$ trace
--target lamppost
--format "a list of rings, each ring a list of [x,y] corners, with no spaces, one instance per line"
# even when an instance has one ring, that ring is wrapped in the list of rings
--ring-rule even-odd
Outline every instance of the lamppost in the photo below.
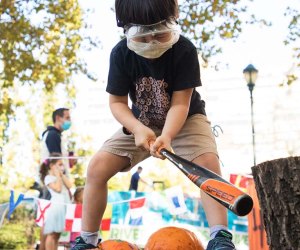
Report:
[[[252,137],[253,155],[253,161],[255,167],[256,165],[256,160],[255,141],[255,136],[254,121],[253,102],[253,92],[254,88],[258,73],[258,70],[251,64],[249,64],[243,71],[245,79],[247,83],[248,88],[250,92],[251,106],[251,114],[252,132]]]

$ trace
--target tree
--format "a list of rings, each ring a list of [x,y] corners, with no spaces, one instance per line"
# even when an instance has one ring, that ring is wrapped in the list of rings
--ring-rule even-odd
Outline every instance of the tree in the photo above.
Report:
[[[28,0],[24,1],[18,0],[1,0],[0,5],[0,84],[1,89],[0,100],[0,145],[1,149],[0,153],[1,165],[2,159],[2,150],[7,137],[6,131],[16,109],[24,104],[19,97],[18,90],[24,86],[29,88],[33,92],[41,88],[47,99],[47,92],[51,96],[55,88],[59,84],[64,84],[65,88],[70,91],[69,98],[74,98],[75,94],[74,88],[70,80],[72,75],[80,72],[92,79],[95,79],[87,70],[85,62],[78,55],[79,50],[85,46],[88,48],[98,45],[89,37],[84,37],[82,31],[88,27],[83,20],[83,12],[77,0]],[[46,108],[45,113],[49,114],[49,110]],[[47,105],[50,110],[51,103]]]
[[[285,13],[285,16],[290,17],[290,20],[288,28],[289,28],[289,34],[288,32],[285,42],[284,40],[285,45],[293,44],[294,46],[293,48],[295,60],[295,64],[297,68],[300,68],[300,48],[299,44],[300,36],[300,11],[297,9],[289,7],[288,6]],[[295,72],[291,72],[287,74],[287,79],[286,84],[289,85],[296,81],[299,77]]]
[[[300,166],[300,157],[290,157],[261,163],[256,166],[252,167],[252,171],[263,217],[269,245],[271,249],[300,249],[300,235],[299,231],[300,217]]]
[[[233,39],[234,40],[238,38],[242,31],[244,24],[252,24],[257,23],[269,26],[273,23],[263,19],[257,19],[254,14],[248,12],[247,4],[254,0],[245,1],[237,0],[186,0],[179,6],[181,15],[179,22],[182,28],[183,33],[189,38],[194,41],[201,54],[203,61],[207,64],[208,59],[217,54],[222,52],[222,49],[220,45],[221,40]],[[288,27],[289,31],[284,42],[285,45],[292,45],[293,47],[296,68],[300,69],[300,49],[299,45],[300,33],[300,16],[299,7],[289,7],[282,14],[290,19]],[[299,78],[295,72],[289,72],[286,77],[286,84],[290,85]]]
[[[220,39],[236,39],[242,31],[242,25],[243,21],[241,18],[242,13],[246,12],[247,8],[244,1],[236,0],[189,0],[183,2],[180,6],[180,20],[179,22],[182,28],[183,33],[189,38],[195,42],[197,47],[202,54],[202,57],[204,61],[222,51],[220,45],[217,44]]]

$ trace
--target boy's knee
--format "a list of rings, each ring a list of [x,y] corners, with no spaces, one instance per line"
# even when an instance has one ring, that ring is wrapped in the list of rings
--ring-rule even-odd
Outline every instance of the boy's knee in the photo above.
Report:
[[[87,177],[97,177],[95,176],[100,175],[103,170],[103,166],[105,165],[105,157],[102,156],[99,152],[95,154],[90,161],[87,170]]]
[[[96,181],[101,183],[106,182],[117,173],[119,172],[126,167],[129,163],[129,159],[125,157],[121,157],[107,152],[102,151],[98,151],[93,157],[90,162],[88,166],[87,173],[87,177],[89,181],[95,179]]]
[[[197,158],[195,158],[204,162],[208,162],[209,164],[209,162],[218,161],[218,157],[215,153],[211,152],[206,152],[208,153],[205,153],[201,155]]]

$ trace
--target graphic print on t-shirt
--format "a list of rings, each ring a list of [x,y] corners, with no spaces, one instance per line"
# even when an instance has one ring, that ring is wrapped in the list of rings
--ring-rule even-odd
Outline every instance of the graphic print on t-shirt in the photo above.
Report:
[[[166,117],[168,111],[170,107],[170,96],[166,91],[168,84],[163,80],[157,80],[151,77],[144,77],[137,80],[136,86],[136,101],[135,105],[140,112],[138,119],[145,125],[150,127],[161,128],[163,127]]]

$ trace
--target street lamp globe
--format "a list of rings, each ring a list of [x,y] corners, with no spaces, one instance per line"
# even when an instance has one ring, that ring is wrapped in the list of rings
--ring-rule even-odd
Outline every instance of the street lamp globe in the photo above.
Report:
[[[258,70],[251,64],[249,64],[243,71],[245,79],[247,83],[247,85],[250,91],[252,92],[254,88],[258,73]]]

